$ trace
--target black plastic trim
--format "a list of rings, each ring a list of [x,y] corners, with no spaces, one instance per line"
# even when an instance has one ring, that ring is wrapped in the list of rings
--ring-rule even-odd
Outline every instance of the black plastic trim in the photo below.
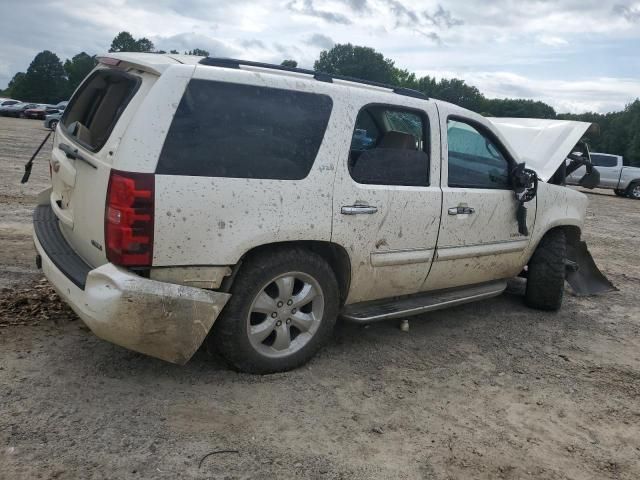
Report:
[[[84,290],[87,276],[92,269],[69,245],[60,230],[57,219],[50,205],[39,205],[34,211],[33,217],[34,231],[39,242],[47,256],[62,273],[78,287]]]
[[[311,75],[318,81],[331,83],[335,80],[342,80],[367,85],[390,89],[397,94],[410,97],[428,100],[429,98],[421,92],[416,90],[405,88],[379,82],[366,80],[347,76],[333,74],[294,67],[288,67],[281,65],[227,58],[205,57],[198,62],[203,65],[238,69],[242,66],[246,66]]]

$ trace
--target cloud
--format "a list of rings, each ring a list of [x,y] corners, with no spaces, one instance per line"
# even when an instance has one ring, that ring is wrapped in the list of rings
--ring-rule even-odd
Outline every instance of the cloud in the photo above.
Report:
[[[636,6],[630,7],[623,5],[618,4],[613,7],[613,13],[621,15],[628,21],[634,23],[640,21],[640,7]]]
[[[305,42],[305,44],[327,50],[333,47],[335,43],[331,37],[321,34],[317,33],[310,36]]]
[[[246,39],[240,41],[240,45],[245,48],[248,49],[258,48],[261,49],[265,49],[267,48],[265,44],[261,40],[255,39]]]
[[[311,68],[320,50],[339,42],[372,47],[394,61],[398,67],[420,74],[463,78],[491,96],[530,97],[547,101],[560,111],[587,109],[602,111],[622,109],[627,102],[640,95],[640,81],[640,65],[637,60],[637,46],[640,42],[640,0],[557,0],[473,2],[466,0],[341,0],[174,0],[4,0],[2,6],[16,18],[29,18],[30,29],[38,34],[26,35],[21,22],[4,22],[0,31],[0,88],[4,88],[16,72],[25,71],[36,54],[46,48],[55,52],[63,61],[82,51],[92,54],[105,53],[116,33],[125,29],[135,37],[149,37],[160,50],[204,48],[213,54],[278,64],[284,58],[295,58],[302,67]],[[605,89],[596,88],[601,82]]]
[[[457,26],[463,25],[465,23],[460,19],[454,18],[452,14],[449,10],[445,10],[441,5],[438,5],[437,9],[434,14],[430,14],[426,11],[422,12],[423,17],[434,25],[443,28],[451,28]]]
[[[330,23],[341,24],[348,25],[352,23],[351,20],[344,15],[339,13],[316,9],[312,0],[292,0],[287,4],[287,8],[293,12],[302,15],[320,18]]]
[[[349,6],[352,10],[359,12],[368,11],[369,7],[367,0],[343,0],[343,2]]]
[[[183,52],[195,48],[200,48],[208,51],[211,57],[237,57],[241,52],[241,50],[231,45],[229,45],[217,39],[209,37],[205,35],[194,33],[184,33],[166,37],[158,36],[151,36],[150,38],[157,49],[162,50],[169,51],[173,49]]]

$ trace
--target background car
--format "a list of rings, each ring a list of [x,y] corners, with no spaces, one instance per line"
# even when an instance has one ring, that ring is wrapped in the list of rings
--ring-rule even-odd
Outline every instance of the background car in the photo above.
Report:
[[[18,103],[22,103],[20,101],[11,99],[3,99],[1,100],[0,101],[0,108],[7,106],[13,105]]]
[[[22,115],[25,110],[38,107],[38,104],[32,103],[21,102],[15,104],[0,108],[0,115],[4,116],[19,117]]]
[[[60,111],[57,107],[58,106],[42,104],[35,108],[31,108],[24,110],[22,116],[26,118],[44,120],[46,115],[56,113]]]
[[[46,115],[44,122],[44,127],[53,130],[55,130],[63,113],[64,113],[64,110],[61,110],[56,113]]]

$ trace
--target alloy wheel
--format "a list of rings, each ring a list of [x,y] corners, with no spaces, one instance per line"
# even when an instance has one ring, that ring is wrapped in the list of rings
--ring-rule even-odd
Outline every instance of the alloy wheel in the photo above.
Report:
[[[318,330],[323,317],[325,302],[324,293],[316,280],[307,274],[300,272],[291,272],[280,275],[268,282],[259,292],[251,304],[247,320],[247,330],[250,343],[260,354],[274,358],[284,357],[294,354],[305,346],[313,337]]]

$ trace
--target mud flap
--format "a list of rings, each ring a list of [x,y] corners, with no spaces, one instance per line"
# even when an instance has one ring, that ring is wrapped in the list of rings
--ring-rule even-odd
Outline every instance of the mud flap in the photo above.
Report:
[[[583,296],[592,295],[618,290],[604,275],[597,267],[587,247],[586,242],[581,241],[574,244],[568,245],[568,256],[570,264],[573,268],[568,269],[566,280],[570,285],[574,293],[578,296]]]

